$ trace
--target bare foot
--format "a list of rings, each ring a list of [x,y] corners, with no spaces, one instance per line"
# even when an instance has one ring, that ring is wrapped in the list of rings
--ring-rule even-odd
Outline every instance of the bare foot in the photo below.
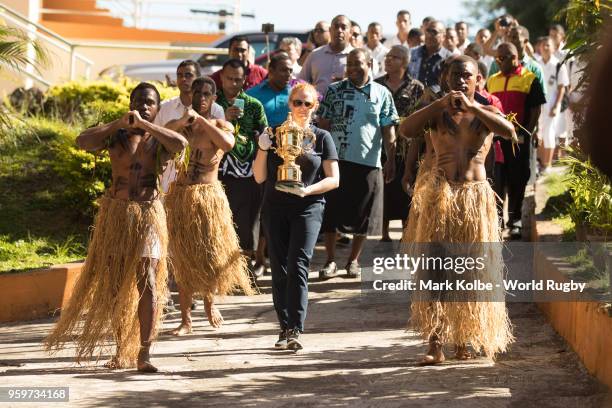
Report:
[[[205,311],[207,315],[209,322],[213,328],[217,328],[221,327],[224,321],[221,314],[212,301],[205,299],[204,302]]]
[[[445,361],[445,357],[443,351],[441,342],[437,341],[430,341],[430,347],[427,353],[423,358],[418,364],[422,366],[428,365],[432,365],[441,363]]]
[[[459,360],[466,360],[474,358],[474,354],[470,352],[465,344],[458,344],[457,343],[456,348],[455,358]]]
[[[175,329],[168,332],[172,335],[177,336],[182,336],[187,334],[191,334],[193,333],[192,326],[190,323],[182,323]]]
[[[150,358],[149,351],[148,347],[141,347],[138,357],[137,364],[137,371],[145,373],[155,373],[159,370],[150,362]]]
[[[117,358],[118,357],[114,356],[107,362],[104,365],[105,368],[113,370],[115,369],[119,369],[124,368],[119,363]]]

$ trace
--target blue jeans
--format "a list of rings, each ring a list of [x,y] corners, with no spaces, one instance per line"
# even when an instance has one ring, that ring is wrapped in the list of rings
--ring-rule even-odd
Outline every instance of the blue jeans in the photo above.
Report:
[[[264,202],[263,215],[264,231],[267,239],[272,277],[273,300],[278,319],[282,330],[293,329],[304,330],[304,322],[307,314],[308,296],[308,275],[310,262],[321,225],[324,205],[320,202],[306,203],[298,205],[278,206]]]

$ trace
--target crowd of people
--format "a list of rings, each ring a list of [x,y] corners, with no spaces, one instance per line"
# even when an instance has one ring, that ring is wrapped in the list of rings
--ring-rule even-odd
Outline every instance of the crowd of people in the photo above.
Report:
[[[493,32],[482,27],[470,42],[470,25],[461,21],[450,27],[429,16],[414,28],[409,11],[398,11],[395,34],[384,40],[382,25],[372,21],[366,31],[344,14],[315,24],[305,44],[292,37],[283,39],[265,68],[254,64],[248,37],[236,36],[229,43],[229,59],[209,77],[201,77],[198,62],[182,61],[175,72],[180,96],[162,102],[154,85],[142,83],[131,92],[130,110],[119,120],[84,131],[76,141],[83,150],[109,150],[113,174],[112,186],[102,199],[84,269],[72,299],[46,344],[51,350],[74,338],[78,359],[89,357],[111,337],[117,347],[109,367],[137,366],[140,371],[156,371],[149,358],[149,349],[158,329],[166,293],[169,266],[179,289],[182,324],[171,333],[180,336],[192,332],[191,311],[192,295],[202,295],[210,324],[218,328],[224,321],[214,303],[215,297],[238,290],[250,295],[252,283],[265,272],[267,253],[272,276],[273,299],[281,331],[275,348],[301,350],[307,309],[309,264],[320,232],[328,258],[318,277],[328,279],[338,275],[336,247],[343,234],[352,234],[350,255],[343,264],[348,278],[360,277],[360,258],[367,236],[382,235],[382,241],[391,241],[388,222],[399,219],[405,224],[403,242],[495,242],[501,239],[503,201],[507,198],[509,236],[521,237],[524,193],[535,167],[536,146],[540,172],[547,172],[559,147],[572,133],[566,109],[572,69],[564,58],[564,28],[552,26],[549,35],[531,43],[528,30],[509,14],[495,20]],[[450,341],[457,345],[457,358],[468,358],[468,344],[492,357],[513,340],[504,304],[482,302],[468,324],[444,317],[462,315],[457,304],[432,308],[430,302],[412,302],[415,327],[431,342],[424,363],[443,362],[442,343]],[[304,135],[302,154],[295,160],[301,171],[301,182],[279,187],[279,127]],[[457,327],[470,327],[470,333],[457,333]]]

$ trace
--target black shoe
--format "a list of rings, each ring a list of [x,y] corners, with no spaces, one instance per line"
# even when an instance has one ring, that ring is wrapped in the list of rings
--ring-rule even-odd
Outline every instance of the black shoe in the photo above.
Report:
[[[287,349],[288,330],[281,330],[279,334],[279,338],[278,339],[274,345],[274,348],[282,350]]]
[[[332,261],[327,263],[326,263],[324,267],[319,271],[319,279],[323,280],[327,280],[333,278],[337,276],[337,267],[336,262]]]
[[[287,349],[293,350],[296,351],[303,349],[303,345],[302,344],[299,340],[300,330],[296,328],[293,329],[289,331],[288,330],[287,343]]]
[[[522,232],[520,227],[515,226],[510,229],[509,234],[511,239],[518,239],[522,238]]]
[[[346,265],[347,277],[350,278],[359,278],[361,275],[361,268],[358,263],[357,260],[353,260],[353,261]]]
[[[253,273],[252,271],[253,276],[257,278],[263,276],[266,269],[265,265],[260,263],[256,263],[253,268]]]
[[[192,302],[190,309],[193,311],[196,309],[196,303],[194,302]]]

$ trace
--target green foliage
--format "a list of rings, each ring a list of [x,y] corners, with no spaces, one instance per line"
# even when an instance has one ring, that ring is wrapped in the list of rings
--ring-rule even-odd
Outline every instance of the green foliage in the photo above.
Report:
[[[606,18],[612,14],[612,6],[610,0],[570,0],[568,5],[558,13],[557,19],[565,22],[566,28],[566,39],[567,43],[566,47],[569,51],[569,56],[585,56],[599,48],[601,41],[601,28]]]
[[[462,3],[467,8],[470,15],[479,21],[488,20],[492,20],[489,28],[493,28],[492,21],[496,17],[507,12],[517,18],[521,25],[525,26],[529,30],[531,40],[534,41],[538,36],[547,35],[549,27],[554,23],[556,14],[561,9],[568,4],[568,0],[467,0]]]
[[[36,68],[48,65],[49,59],[49,55],[45,48],[37,41],[30,38],[28,34],[22,30],[4,25],[0,25],[0,68],[9,68],[18,71],[23,70],[26,65],[32,65]],[[33,58],[29,53],[30,46],[34,52]]]
[[[95,201],[110,183],[111,179],[110,161],[106,152],[96,155],[76,148],[75,139],[83,127],[71,125],[61,121],[42,117],[30,117],[23,121],[16,123],[9,133],[13,137],[6,137],[6,143],[11,139],[10,144],[5,146],[6,152],[13,151],[12,159],[7,158],[4,169],[9,173],[13,182],[20,178],[26,179],[30,178],[49,178],[51,183],[56,186],[62,185],[53,195],[52,199],[60,202],[71,210],[86,218],[90,218],[95,208]],[[33,174],[19,174],[19,168],[24,165],[27,160],[29,166],[37,166]],[[33,189],[32,194],[37,194],[41,197],[40,193]],[[0,140],[0,153],[2,145],[4,138]],[[34,186],[39,184],[33,181]]]
[[[0,72],[7,70],[12,70],[18,72],[23,72],[26,66],[31,66],[40,74],[39,68],[46,67],[49,63],[49,54],[39,41],[31,38],[28,33],[22,30],[2,24],[0,27]],[[11,113],[2,105],[0,105],[0,125],[5,126],[10,125],[11,117]]]
[[[47,237],[36,237],[28,236],[24,238],[13,240],[8,235],[0,235],[0,273],[10,271],[31,269],[33,267],[42,267],[69,262],[84,258],[86,254],[85,246],[75,236],[70,236],[64,240],[54,240]]]
[[[559,12],[557,18],[565,22],[567,29],[566,44],[565,48],[568,52],[567,58],[573,58],[577,60],[576,65],[580,67],[580,79],[574,89],[587,89],[597,50],[601,48],[604,22],[612,17],[612,2],[608,0],[570,0],[568,6]],[[572,107],[574,124],[574,133],[579,140],[584,133],[584,123],[586,104],[579,103]]]
[[[73,81],[54,86],[48,90],[45,108],[47,115],[55,115],[67,121],[74,123],[82,122],[86,128],[101,123],[107,123],[117,119],[129,110],[129,94],[138,82],[125,77],[116,82],[104,79],[95,81]],[[177,88],[169,87],[161,83],[154,83],[160,93],[162,100],[177,96],[179,92]]]
[[[91,202],[80,208],[88,208],[82,211],[76,210],[68,198],[72,193],[69,186],[73,181],[57,172],[53,169],[58,162],[57,153],[63,145],[74,139],[79,130],[59,121],[40,117],[27,117],[21,119],[13,118],[11,127],[0,128],[0,222],[0,271],[38,267],[75,260],[83,257],[91,218],[83,216],[85,212],[90,213]]]
[[[53,145],[55,159],[49,166],[66,182],[63,197],[69,206],[83,215],[92,216],[96,206],[96,200],[111,184],[111,171],[110,160],[106,152],[95,154],[76,148],[72,139],[73,144],[58,142]]]
[[[75,142],[77,136],[85,128],[117,119],[129,110],[129,94],[138,83],[127,78],[117,82],[102,80],[89,82],[75,81],[52,87],[46,94],[45,109],[36,116],[26,105],[10,119],[10,126],[0,127],[0,232],[0,271],[39,267],[55,263],[77,260],[85,256],[85,247],[97,200],[111,182],[111,167],[107,152],[93,154],[79,149]],[[178,95],[178,89],[156,84],[163,100]]]
[[[591,163],[589,159],[579,149],[571,149],[570,154],[562,160],[568,167],[568,183],[571,199],[568,210],[573,222],[577,225],[585,225],[591,228],[607,234],[612,233],[612,189],[609,179],[595,167]]]

